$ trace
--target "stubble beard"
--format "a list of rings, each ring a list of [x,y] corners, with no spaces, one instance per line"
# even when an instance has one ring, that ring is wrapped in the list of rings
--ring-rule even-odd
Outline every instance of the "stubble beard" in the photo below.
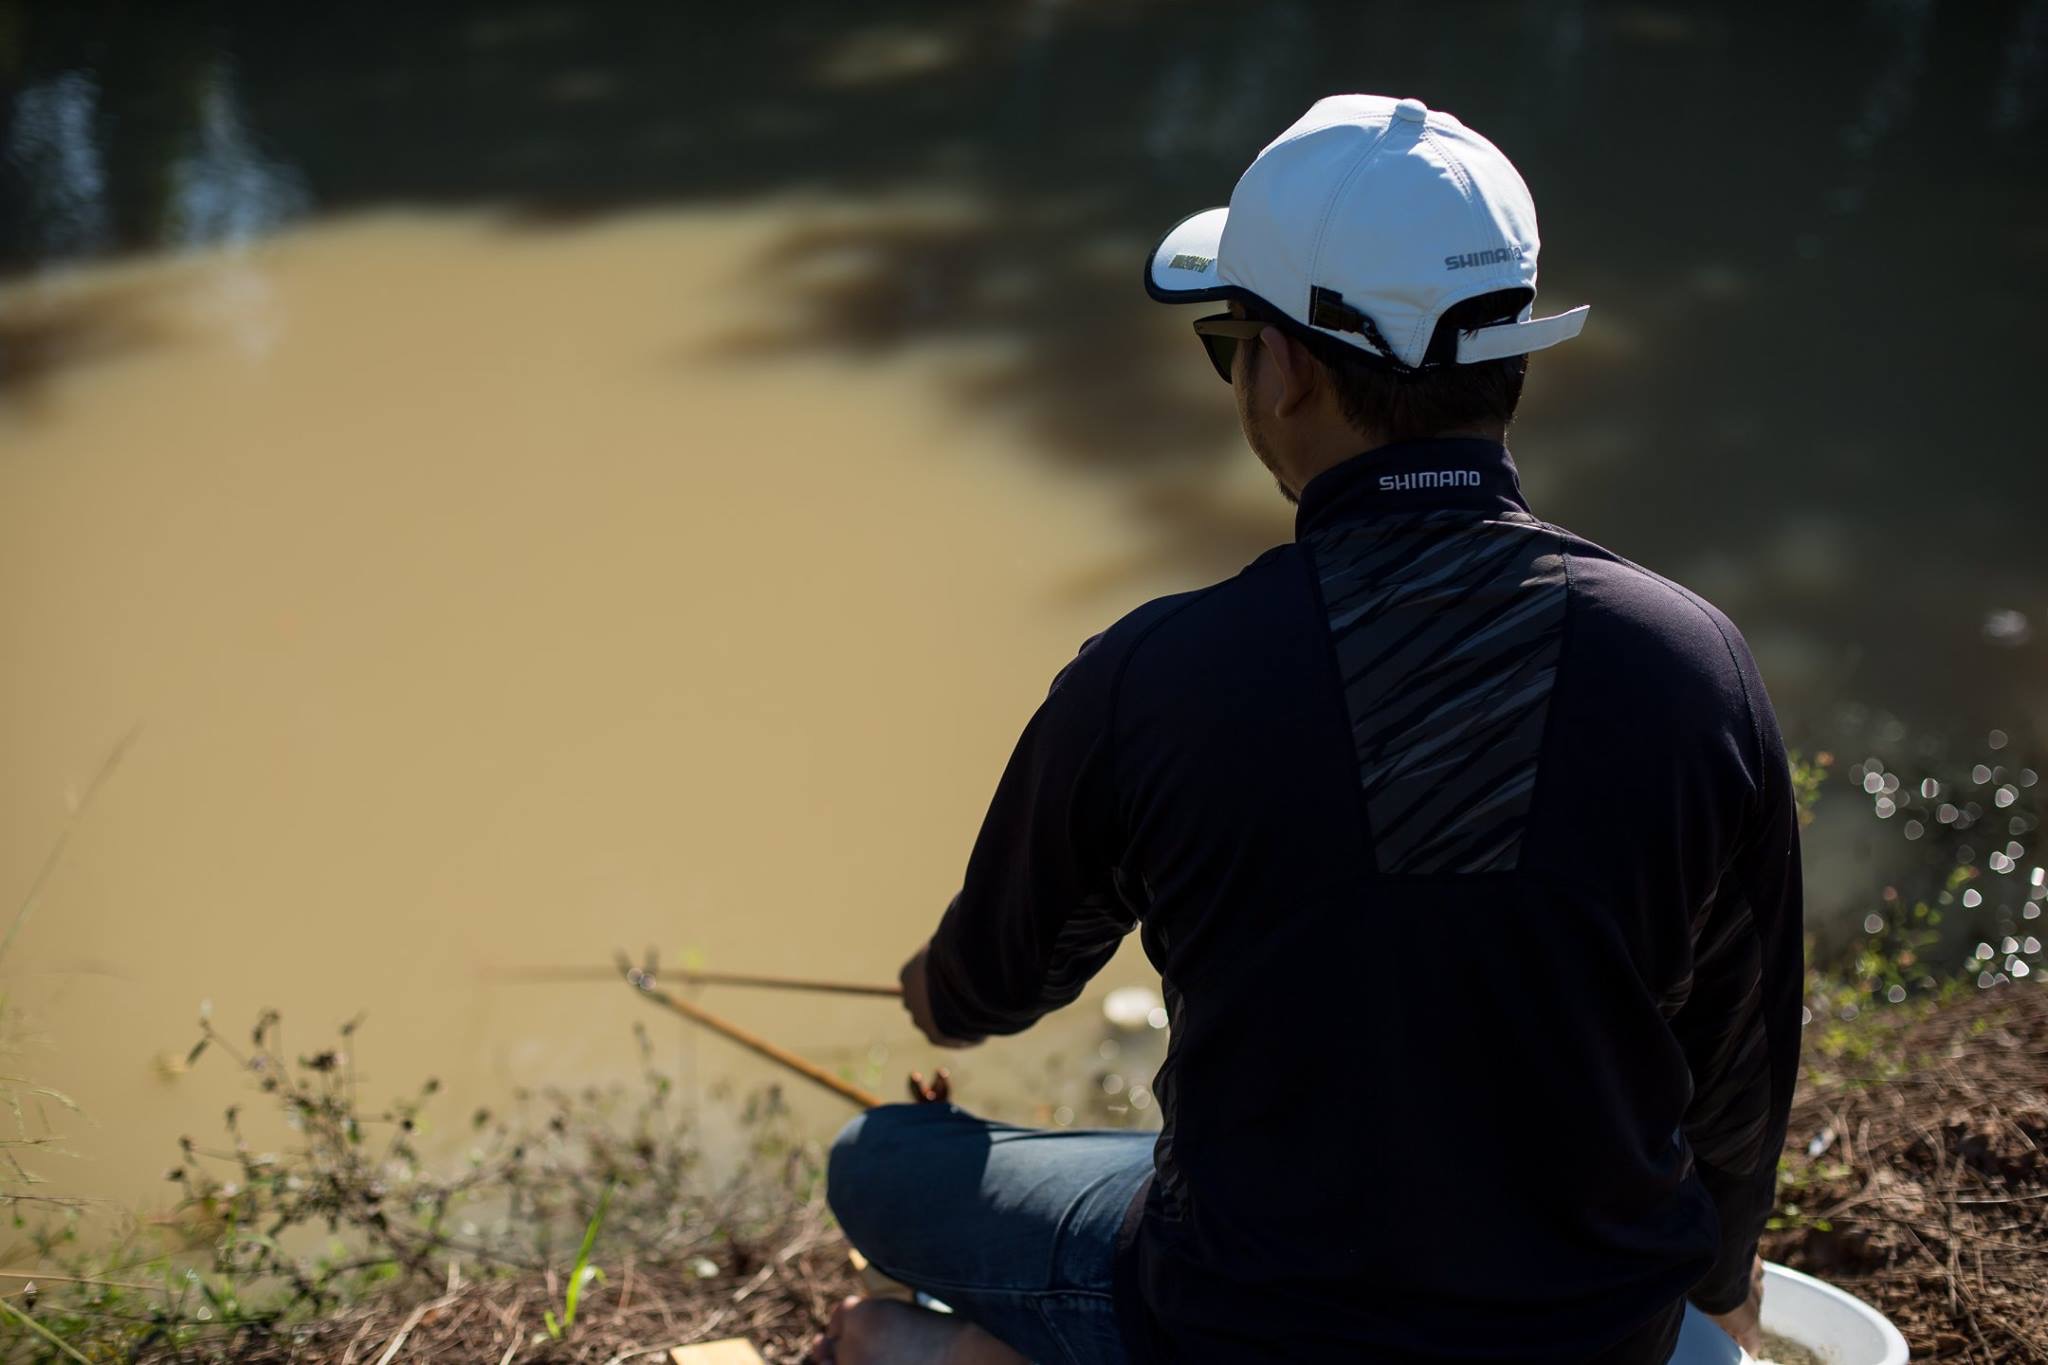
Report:
[[[1257,413],[1247,396],[1249,385],[1249,379],[1244,387],[1233,385],[1234,396],[1243,433],[1250,448],[1272,477],[1281,496],[1289,505],[1298,505],[1298,496],[1284,481]]]

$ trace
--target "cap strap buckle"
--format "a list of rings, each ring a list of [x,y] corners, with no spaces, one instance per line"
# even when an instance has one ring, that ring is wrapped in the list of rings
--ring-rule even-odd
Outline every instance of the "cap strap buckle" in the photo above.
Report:
[[[1341,293],[1321,286],[1312,286],[1310,292],[1310,323],[1317,327],[1360,334],[1378,351],[1383,359],[1397,369],[1405,371],[1415,368],[1403,361],[1386,340],[1372,319],[1354,306],[1345,303]]]
[[[1361,311],[1343,301],[1342,293],[1319,286],[1312,286],[1310,292],[1310,323],[1315,326],[1364,334],[1366,319]]]

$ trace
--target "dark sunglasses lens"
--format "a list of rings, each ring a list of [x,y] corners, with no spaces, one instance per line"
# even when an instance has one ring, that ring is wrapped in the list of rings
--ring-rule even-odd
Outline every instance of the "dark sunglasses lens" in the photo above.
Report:
[[[1208,333],[1198,333],[1212,364],[1225,383],[1233,382],[1231,371],[1238,338]]]

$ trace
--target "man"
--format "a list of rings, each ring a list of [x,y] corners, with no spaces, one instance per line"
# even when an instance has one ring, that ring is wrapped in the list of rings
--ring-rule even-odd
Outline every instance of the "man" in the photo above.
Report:
[[[1324,99],[1258,156],[1229,201],[1170,229],[1146,266],[1153,298],[1230,304],[1194,328],[1235,395],[1246,440],[1297,508],[1296,536],[1222,584],[1143,605],[1080,648],[1022,734],[971,855],[962,890],[902,977],[908,1010],[932,1043],[952,1047],[1019,1030],[1075,997],[1134,925],[1163,981],[1172,1041],[1154,1086],[1165,1125],[1157,1134],[1044,1132],[986,1123],[945,1102],[884,1107],[850,1123],[831,1155],[829,1198],[848,1236],[880,1270],[951,1305],[952,1318],[897,1303],[848,1300],[818,1347],[828,1362],[1665,1361],[1686,1299],[1754,1343],[1758,1236],[1770,1207],[1798,1056],[1802,914],[1796,806],[1775,713],[1743,637],[1697,594],[1533,514],[1504,443],[1530,353],[1574,337],[1587,310],[1533,319],[1538,237],[1527,187],[1490,141],[1420,101],[1349,95]]]

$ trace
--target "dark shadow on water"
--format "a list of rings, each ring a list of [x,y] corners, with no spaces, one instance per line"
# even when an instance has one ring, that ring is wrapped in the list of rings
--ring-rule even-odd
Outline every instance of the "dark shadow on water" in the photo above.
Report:
[[[741,326],[711,340],[689,360],[784,355],[829,348],[873,358],[930,343],[978,357],[951,380],[955,399],[978,415],[1021,423],[1052,457],[1084,470],[1142,474],[1215,460],[1225,449],[1218,437],[1234,419],[1228,390],[1215,381],[1190,332],[1169,348],[1157,345],[1163,320],[1157,309],[1121,306],[1137,288],[1136,251],[1119,241],[1102,269],[1076,261],[1071,225],[1055,200],[994,218],[978,213],[968,222],[884,221],[795,230],[774,243],[749,266],[749,276],[781,300],[776,323]],[[1203,401],[1187,402],[1188,380],[1200,381]]]
[[[19,410],[32,414],[42,410],[49,382],[67,368],[106,362],[151,346],[164,338],[163,328],[150,317],[148,287],[135,285],[95,291],[90,297],[70,296],[20,300],[0,314],[0,393]]]
[[[1318,94],[1357,88],[1415,95],[1456,112],[1503,144],[1533,185],[1545,219],[1544,304],[1595,306],[1583,340],[1537,360],[1517,448],[1539,513],[1700,588],[1743,624],[1797,718],[1852,693],[1944,723],[2048,727],[2048,538],[2038,532],[2048,475],[2029,406],[2048,281],[2048,0],[1941,6],[1882,0],[1851,6],[1541,3],[905,3],[398,5],[0,3],[0,259],[11,265],[261,229],[290,215],[398,203],[497,207],[510,231],[555,231],[629,208],[737,204],[803,189],[881,209],[765,242],[753,269],[788,305],[723,348],[728,358],[810,351],[880,357],[931,344],[971,354],[947,390],[966,410],[1019,422],[1062,467],[1126,481],[1160,553],[1206,571],[1258,536],[1205,492],[1161,497],[1164,482],[1200,490],[1228,445],[1228,395],[1188,398],[1200,354],[1139,292],[1138,259],[1158,231],[1189,209],[1222,202],[1247,160]],[[1995,611],[2022,613],[2033,640],[2000,645],[1984,628]],[[943,197],[945,215],[892,210]]]

